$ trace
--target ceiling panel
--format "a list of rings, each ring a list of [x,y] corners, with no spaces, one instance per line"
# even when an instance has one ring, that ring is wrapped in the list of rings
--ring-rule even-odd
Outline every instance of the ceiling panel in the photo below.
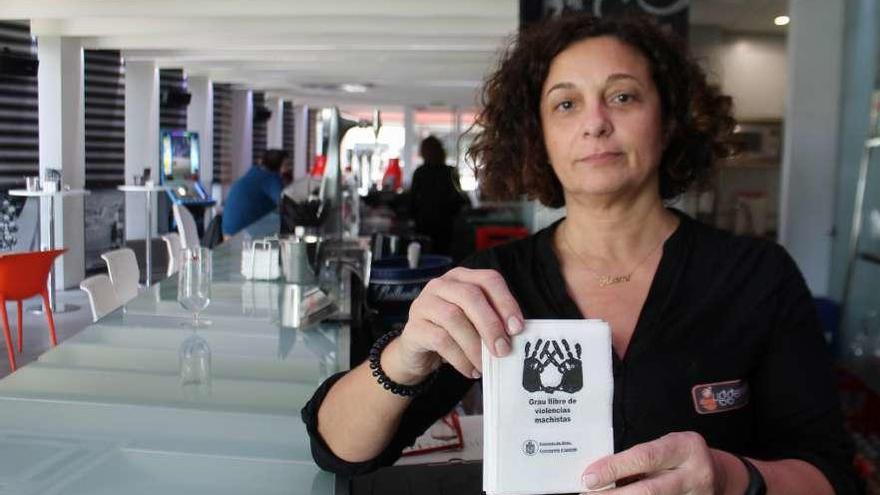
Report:
[[[191,76],[198,75],[263,90],[303,102],[329,102],[360,104],[441,104],[473,106],[482,80],[518,26],[518,0],[452,0],[432,1],[394,0],[371,1],[355,0],[188,0],[1,0],[0,19],[30,19],[32,32],[38,36],[79,36],[87,48],[121,49],[126,60],[155,60],[162,68],[181,67]],[[787,0],[692,0],[691,22],[730,30],[784,33],[784,29],[772,26],[772,18],[785,10]],[[369,92],[353,95],[306,89],[315,85],[330,85],[342,83],[365,83],[371,85]]]

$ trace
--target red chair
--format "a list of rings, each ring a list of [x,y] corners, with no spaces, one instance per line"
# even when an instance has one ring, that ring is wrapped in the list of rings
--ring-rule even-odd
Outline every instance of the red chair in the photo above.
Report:
[[[0,255],[0,310],[2,310],[3,328],[11,371],[16,371],[16,364],[6,308],[6,301],[11,300],[17,301],[18,319],[18,353],[22,352],[23,333],[22,328],[22,301],[37,295],[41,296],[48,321],[52,345],[57,345],[57,340],[53,316],[49,303],[47,282],[50,270],[55,259],[67,249],[52,250]]]
[[[477,251],[485,249],[514,240],[524,238],[530,235],[527,228],[520,226],[510,226],[489,225],[476,227],[476,234],[475,247]]]

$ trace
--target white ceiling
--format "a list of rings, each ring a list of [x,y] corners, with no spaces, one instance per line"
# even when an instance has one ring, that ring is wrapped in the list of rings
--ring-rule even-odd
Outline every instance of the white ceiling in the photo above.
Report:
[[[360,104],[473,105],[480,82],[517,26],[518,0],[385,0],[379,1],[345,0],[1,0],[0,19],[29,19],[34,36],[56,35],[82,37],[85,48],[121,49],[126,60],[156,60],[161,67],[183,68],[189,76],[206,75],[217,81],[239,84],[306,103]],[[735,31],[785,32],[771,23],[774,16],[784,12],[788,0],[692,0],[691,23],[718,26]],[[308,87],[341,83],[366,83],[373,86],[364,94],[347,94]]]

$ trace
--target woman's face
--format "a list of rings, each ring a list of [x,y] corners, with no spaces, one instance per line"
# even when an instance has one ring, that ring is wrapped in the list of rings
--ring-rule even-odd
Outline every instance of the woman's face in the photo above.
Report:
[[[541,118],[544,141],[550,162],[563,187],[566,197],[617,197],[644,194],[659,194],[656,185],[657,172],[664,148],[660,97],[652,79],[647,59],[637,51],[610,35],[583,40],[571,45],[554,58],[542,89],[541,104]]]

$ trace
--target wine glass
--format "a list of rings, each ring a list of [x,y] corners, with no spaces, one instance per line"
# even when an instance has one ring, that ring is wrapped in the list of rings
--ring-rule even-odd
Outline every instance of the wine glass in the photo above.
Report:
[[[208,323],[199,320],[200,313],[209,305],[211,297],[212,267],[211,251],[202,247],[182,250],[182,257],[178,278],[178,301],[182,307],[193,314],[192,327],[194,332],[184,340],[179,350],[180,378],[185,390],[192,390],[197,396],[202,389],[209,390],[211,377],[211,351],[207,341],[196,333],[197,328]]]
[[[198,247],[200,248],[184,249],[178,276],[178,301],[182,307],[193,314],[193,327],[198,328],[200,324],[199,314],[210,304],[212,279],[212,259],[211,252],[208,248]]]

